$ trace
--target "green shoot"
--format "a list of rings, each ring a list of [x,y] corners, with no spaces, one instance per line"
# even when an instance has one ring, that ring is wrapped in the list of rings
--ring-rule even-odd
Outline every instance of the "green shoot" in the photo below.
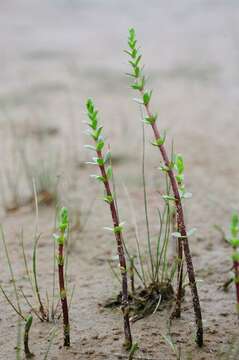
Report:
[[[234,279],[236,290],[236,299],[237,303],[236,304],[236,308],[238,317],[239,319],[239,218],[237,213],[233,213],[231,220],[230,229],[230,237],[228,240],[232,248],[233,252],[232,257],[234,273]]]
[[[53,236],[58,245],[58,254],[57,259],[58,267],[59,285],[60,297],[62,306],[63,320],[64,346],[69,347],[70,345],[70,332],[69,315],[68,310],[67,295],[65,287],[64,258],[64,247],[68,232],[69,226],[69,221],[68,212],[67,208],[63,207],[60,211],[59,216],[58,230],[58,234],[53,234]]]
[[[102,134],[103,127],[99,123],[98,111],[95,108],[93,101],[89,99],[86,104],[87,114],[89,120],[88,123],[89,128],[88,133],[93,140],[95,144],[94,146],[90,145],[86,145],[86,147],[94,151],[97,156],[94,156],[89,164],[98,166],[100,171],[100,175],[92,175],[95,179],[104,185],[105,191],[104,201],[109,205],[113,224],[113,228],[105,228],[114,234],[116,240],[119,260],[122,282],[122,308],[124,323],[125,345],[126,349],[130,349],[132,345],[132,339],[129,318],[128,289],[126,261],[124,251],[124,242],[122,233],[124,224],[120,223],[117,208],[116,200],[112,191],[110,182],[113,174],[111,165],[109,162],[111,155],[109,151],[103,154],[105,143]]]
[[[159,150],[163,160],[163,165],[160,169],[167,174],[170,181],[171,187],[173,192],[173,196],[164,196],[165,201],[174,201],[177,212],[177,229],[179,234],[178,241],[178,257],[180,262],[182,263],[182,259],[183,251],[185,256],[188,274],[191,290],[197,330],[196,335],[196,341],[199,346],[203,346],[203,330],[201,310],[195,277],[193,264],[191,256],[186,228],[184,219],[184,215],[181,196],[184,192],[183,178],[184,168],[184,164],[181,157],[176,158],[177,175],[175,175],[174,169],[175,165],[170,159],[164,146],[166,136],[161,134],[157,125],[157,119],[158,115],[151,110],[152,90],[148,90],[146,87],[146,80],[141,63],[142,56],[139,51],[137,44],[136,34],[134,28],[129,28],[128,44],[129,48],[126,52],[130,58],[129,62],[132,71],[129,75],[132,79],[131,87],[139,93],[140,97],[134,100],[144,108],[145,113],[144,122],[151,127],[154,135],[154,141],[152,142]],[[174,315],[179,318],[181,314],[182,284],[182,275],[179,271],[178,278],[178,285],[176,305]]]

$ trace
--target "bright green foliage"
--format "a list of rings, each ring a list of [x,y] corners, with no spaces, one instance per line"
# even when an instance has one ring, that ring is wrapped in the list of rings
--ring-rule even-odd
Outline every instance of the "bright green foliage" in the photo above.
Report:
[[[59,213],[59,219],[58,224],[59,234],[53,234],[53,238],[57,241],[58,245],[64,245],[65,241],[66,241],[69,227],[69,217],[68,210],[66,207],[62,207]],[[60,260],[61,259],[58,259],[58,264]]]
[[[109,184],[109,183],[113,176],[113,172],[112,167],[110,162],[111,156],[110,150],[103,154],[102,151],[104,149],[105,143],[101,134],[103,127],[99,125],[98,111],[95,108],[93,101],[90,99],[88,99],[86,105],[87,111],[87,115],[89,119],[88,125],[93,130],[89,130],[88,133],[92,138],[96,144],[95,147],[91,145],[86,145],[87,148],[93,150],[97,153],[97,157],[92,157],[92,161],[86,163],[96,165],[102,169],[105,173],[105,175],[98,175],[94,174],[90,176],[94,178],[105,185]],[[110,205],[114,200],[113,196],[105,194],[103,200]],[[113,232],[116,233],[120,233],[122,230],[122,226],[121,224],[117,227],[112,228],[114,229],[108,228],[104,228]]]
[[[142,67],[140,63],[141,61],[142,56],[139,52],[137,45],[136,34],[134,29],[130,27],[129,32],[128,41],[129,49],[128,51],[124,51],[130,56],[129,64],[131,65],[132,71],[132,72],[128,75],[135,79],[131,87],[135,90],[140,91],[142,94],[142,101],[141,99],[135,100],[140,103],[146,105],[147,107],[151,99],[152,94],[152,90],[149,91],[145,90],[145,84],[146,82]],[[150,118],[149,122],[157,120],[155,119],[151,119]]]
[[[232,238],[236,238],[238,237],[239,229],[239,218],[237,213],[234,213],[232,216],[230,228]]]
[[[237,249],[239,246],[239,218],[237,213],[234,213],[232,216],[231,220],[230,229],[230,233],[231,235],[229,239],[228,240],[231,245],[234,249]]]
[[[89,164],[96,165],[101,167],[108,163],[110,159],[111,155],[108,150],[104,156],[101,153],[104,148],[105,144],[102,134],[103,126],[99,125],[99,121],[98,112],[95,108],[93,101],[89,98],[86,103],[87,114],[89,121],[87,123],[90,128],[88,131],[88,133],[95,142],[95,147],[91,145],[85,145],[85,147],[95,151],[97,154],[97,156],[92,157],[92,161],[86,163]],[[106,170],[106,177],[101,176],[97,175],[91,175],[92,177],[101,182],[105,183],[112,178],[112,167],[109,165]]]
[[[155,139],[152,143],[152,145],[159,147],[163,145],[166,139],[166,133],[165,131],[164,135],[156,140]]]
[[[177,154],[175,157],[175,162],[176,178],[179,188],[181,192],[181,194],[184,194],[185,190],[184,179],[184,162],[183,158],[181,154]]]
[[[176,172],[176,176],[175,174],[176,179],[179,189],[180,196],[183,200],[184,197],[184,199],[192,197],[192,194],[188,192],[187,193],[185,189],[184,178],[184,168],[185,170],[184,164],[184,160],[182,155],[181,154],[177,154],[175,157],[174,162],[174,168]]]
[[[231,235],[229,239],[228,240],[233,249],[232,261],[237,262],[239,261],[239,218],[237,213],[234,213],[232,216],[231,220],[230,229],[230,233]]]
[[[59,220],[59,228],[61,231],[65,231],[67,230],[69,226],[69,222],[68,209],[64,207],[62,207],[60,211],[59,218],[60,222]]]

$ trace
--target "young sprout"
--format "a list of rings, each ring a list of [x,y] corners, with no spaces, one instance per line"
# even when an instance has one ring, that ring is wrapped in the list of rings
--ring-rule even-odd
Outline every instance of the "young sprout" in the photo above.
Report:
[[[26,319],[25,325],[24,338],[24,351],[27,359],[34,357],[34,354],[30,351],[28,343],[29,343],[29,335],[30,329],[32,325],[33,318],[32,315],[29,315]]]
[[[62,306],[63,320],[64,346],[69,347],[70,345],[70,332],[69,317],[68,310],[67,295],[65,287],[64,270],[64,246],[66,241],[69,228],[69,221],[68,212],[67,208],[63,207],[60,211],[59,218],[58,229],[59,233],[53,235],[55,240],[57,241],[58,247],[58,254],[57,258],[58,268],[59,283],[60,297]]]
[[[109,205],[111,213],[113,225],[113,228],[106,228],[113,232],[116,240],[122,281],[122,309],[124,322],[125,346],[128,351],[132,345],[132,339],[129,318],[128,288],[126,261],[124,251],[124,244],[122,232],[124,224],[120,223],[115,199],[111,189],[110,181],[112,177],[112,168],[110,164],[108,164],[110,157],[110,151],[103,155],[103,151],[105,144],[104,140],[101,134],[103,127],[99,123],[98,112],[95,108],[93,101],[89,99],[86,104],[87,113],[89,120],[88,124],[89,128],[88,133],[95,142],[95,146],[87,145],[85,146],[96,152],[97,156],[92,159],[93,161],[88,163],[99,166],[101,175],[94,175],[92,176],[104,185],[105,191],[104,201]]]
[[[238,214],[234,213],[232,216],[230,228],[230,232],[231,236],[228,240],[233,250],[232,259],[233,263],[234,275],[234,279],[236,290],[236,299],[237,303],[236,304],[236,308],[238,317],[239,319],[239,219]]]
[[[186,228],[182,203],[182,199],[184,194],[183,177],[184,168],[182,158],[178,157],[176,163],[170,159],[164,145],[166,138],[165,134],[162,136],[157,124],[157,114],[152,112],[151,107],[152,90],[148,90],[146,87],[146,80],[141,63],[141,55],[137,46],[136,34],[134,29],[130,27],[128,40],[129,50],[125,52],[131,57],[129,61],[132,71],[129,75],[133,80],[131,87],[135,90],[139,92],[141,98],[135,99],[144,109],[145,113],[144,123],[151,126],[155,139],[151,144],[159,148],[163,161],[163,165],[161,169],[168,174],[171,185],[173,196],[165,197],[165,200],[170,201],[174,201],[176,209],[177,215],[178,245],[178,253],[179,261],[182,262],[182,252],[184,251],[186,262],[189,281],[191,289],[194,310],[197,329],[196,336],[196,341],[199,346],[203,346],[203,330],[201,310],[197,287],[195,278],[194,269],[189,246],[188,235]],[[178,283],[177,298],[175,316],[180,317],[181,311],[181,299],[182,295],[181,274],[178,278]],[[178,170],[177,175],[175,175],[175,171]],[[177,168],[176,170],[175,168],[175,163]]]

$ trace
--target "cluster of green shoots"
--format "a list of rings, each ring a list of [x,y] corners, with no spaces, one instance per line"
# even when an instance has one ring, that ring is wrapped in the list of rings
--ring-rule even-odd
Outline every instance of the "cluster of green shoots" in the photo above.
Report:
[[[238,214],[234,213],[232,216],[230,228],[230,237],[228,240],[231,246],[233,251],[232,258],[233,263],[234,279],[236,290],[236,307],[238,318],[239,316],[239,219]]]

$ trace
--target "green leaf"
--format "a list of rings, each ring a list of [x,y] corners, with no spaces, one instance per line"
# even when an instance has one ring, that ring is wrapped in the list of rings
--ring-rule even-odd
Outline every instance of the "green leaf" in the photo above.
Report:
[[[164,200],[171,201],[175,201],[176,200],[174,196],[168,195],[164,195],[162,196]]]
[[[109,231],[114,232],[114,229],[109,227],[105,227],[102,229]]]
[[[107,178],[109,181],[112,177],[113,171],[112,172],[112,168],[110,165],[107,169]]]
[[[154,115],[153,115],[149,117],[145,117],[144,122],[145,123],[151,125],[153,125],[155,122],[157,118],[157,114],[156,114]]]
[[[108,195],[104,197],[104,201],[109,204],[111,204],[113,201],[113,197]]]
[[[163,133],[165,134],[161,137],[157,139],[152,142],[152,145],[159,147],[163,145],[165,141],[166,137],[166,133]]]
[[[141,105],[145,104],[144,103],[143,100],[138,98],[135,98],[132,100]]]
[[[90,175],[90,177],[94,178],[99,181],[104,183],[106,180],[103,176],[95,175]]]
[[[111,156],[111,154],[109,150],[105,155],[104,158],[104,163],[106,163],[110,160]]]
[[[101,166],[105,165],[104,164],[104,159],[100,158],[96,158],[98,159],[96,160],[98,165]]]
[[[100,127],[91,133],[92,138],[96,141],[98,141],[98,140],[103,128],[103,126],[100,126]]]
[[[238,215],[237,213],[233,213],[231,220],[231,228],[230,226],[232,237],[235,238],[238,236],[239,228],[239,220]]]
[[[104,145],[105,144],[103,140],[102,139],[98,141],[96,145],[96,149],[97,151],[101,151],[103,149]]]
[[[239,262],[239,252],[237,251],[236,251],[232,254],[232,258],[233,262]]]
[[[193,235],[197,230],[196,228],[193,228],[187,231],[187,237],[189,237]]]
[[[69,225],[69,220],[68,209],[66,207],[62,207],[60,211],[59,218],[59,227],[61,231],[63,231],[67,229]]]
[[[94,146],[90,145],[84,145],[84,147],[91,150],[96,151],[96,148]]]
[[[143,102],[146,107],[149,103],[152,95],[152,89],[150,92],[146,91],[144,92],[143,97]]]
[[[97,162],[93,161],[89,161],[84,163],[92,165],[98,165]]]
[[[231,246],[235,248],[239,247],[239,239],[237,238],[232,238],[230,241]]]
[[[177,154],[175,160],[176,169],[177,169],[179,175],[182,175],[184,171],[184,162],[183,158],[181,154]]]
[[[145,83],[145,78],[143,75],[142,78],[137,81],[131,85],[132,88],[136,90],[142,91],[144,87]]]
[[[159,168],[159,170],[164,171],[162,172],[167,172],[171,169],[169,167],[165,165],[161,165]]]
[[[122,232],[123,228],[123,226],[121,225],[117,226],[115,226],[113,231],[114,231],[115,234],[120,233]]]
[[[94,111],[94,105],[92,99],[89,98],[87,101],[86,106],[89,113],[90,111],[90,113]]]

